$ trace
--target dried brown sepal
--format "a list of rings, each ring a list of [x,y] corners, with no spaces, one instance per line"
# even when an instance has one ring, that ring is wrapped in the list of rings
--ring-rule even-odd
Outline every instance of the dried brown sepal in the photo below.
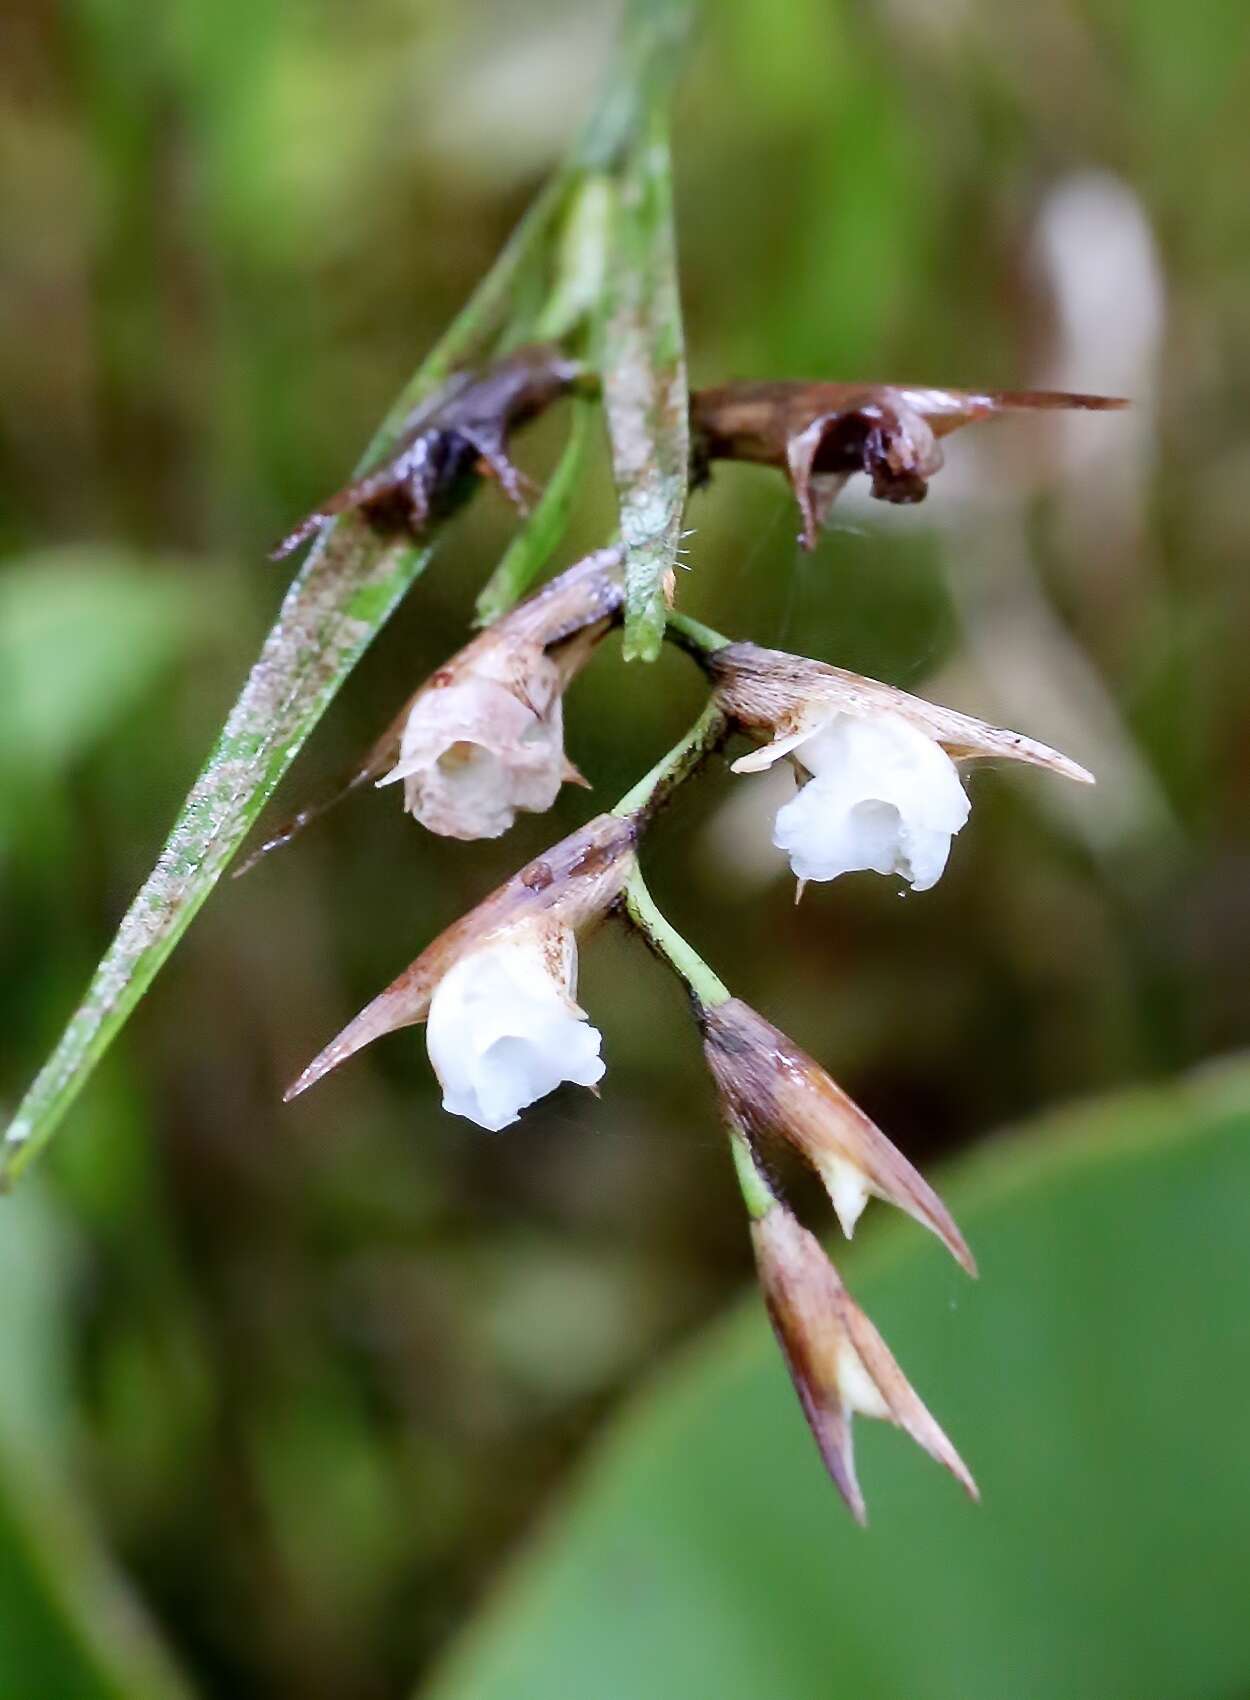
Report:
[[[633,864],[636,829],[631,822],[605,813],[536,858],[432,942],[403,973],[376,997],[308,1066],[283,1095],[289,1102],[370,1042],[402,1027],[423,1023],[436,985],[459,958],[516,925],[537,921],[562,926],[576,932],[598,921],[618,899]]]
[[[705,1056],[729,1115],[755,1141],[777,1138],[787,1142],[821,1175],[848,1239],[869,1194],[890,1202],[935,1234],[970,1275],[976,1275],[976,1261],[943,1201],[896,1147],[814,1060],[743,1001],[733,998],[703,1012]]]
[[[974,1479],[946,1435],[913,1390],[878,1332],[850,1295],[817,1240],[779,1203],[752,1224],[752,1237],[766,1305],[808,1423],[832,1479],[858,1523],[866,1524],[866,1507],[854,1466],[852,1419],[857,1414],[884,1419],[901,1428],[936,1461],[949,1470],[974,1501],[980,1498]]]
[[[242,864],[235,875],[240,877],[265,855],[289,843],[300,831],[362,785],[381,782],[399,762],[405,728],[416,705],[440,694],[445,701],[448,686],[461,686],[478,674],[515,698],[521,706],[519,730],[521,736],[550,709],[553,696],[562,693],[618,615],[623,601],[623,557],[620,549],[610,548],[593,553],[553,579],[487,629],[440,668],[409,697],[381,735],[325,798],[305,806],[281,824]],[[559,764],[562,782],[587,786],[587,781],[566,757]]]
[[[899,716],[941,745],[955,761],[982,758],[1009,759],[1043,767],[1076,781],[1093,784],[1093,774],[1059,752],[1037,741],[914,696],[897,688],[815,660],[747,643],[731,643],[707,657],[706,665],[723,708],[742,728],[772,741],[733,764],[736,772],[752,772],[766,767],[798,746],[836,712],[865,717],[888,712]]]
[[[521,349],[477,372],[457,372],[413,413],[387,460],[324,500],[276,545],[269,558],[279,561],[295,551],[332,517],[358,508],[382,526],[422,534],[431,521],[446,514],[463,494],[471,474],[493,477],[520,511],[526,511],[525,480],[508,456],[508,441],[511,431],[534,418],[585,375],[583,366],[549,345],[535,345]]]
[[[833,503],[849,476],[862,471],[870,478],[873,496],[896,504],[923,501],[929,480],[944,462],[937,439],[966,424],[1002,412],[1048,410],[1106,410],[1128,405],[1120,398],[1045,391],[969,391],[890,385],[782,381],[733,384],[691,392],[691,420],[696,464],[705,469],[715,459],[747,460],[783,469],[792,485],[802,518],[801,543],[812,550]]]

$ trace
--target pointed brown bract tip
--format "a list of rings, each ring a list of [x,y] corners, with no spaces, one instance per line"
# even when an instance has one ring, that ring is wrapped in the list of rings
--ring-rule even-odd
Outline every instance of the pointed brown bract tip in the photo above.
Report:
[[[744,730],[771,741],[733,763],[734,772],[761,771],[792,750],[800,762],[803,743],[840,714],[866,719],[884,715],[897,716],[941,746],[953,760],[1001,759],[1042,767],[1076,782],[1094,784],[1094,776],[1080,764],[1042,742],[910,694],[896,687],[816,660],[744,642],[725,645],[706,660],[721,708]]]
[[[603,813],[535,859],[443,933],[320,1052],[283,1095],[289,1102],[376,1038],[426,1019],[434,989],[455,963],[500,934],[536,920],[547,920],[575,931],[595,924],[618,898],[633,866],[637,829],[633,822]]]
[[[991,411],[1040,411],[1044,410],[1107,411],[1122,410],[1132,405],[1131,398],[1076,392],[1041,390],[1024,390],[1020,391],[992,391],[985,394]]]
[[[833,1482],[858,1522],[866,1524],[866,1507],[855,1469],[851,1420],[858,1414],[885,1420],[903,1429],[923,1450],[950,1471],[974,1500],[979,1497],[974,1479],[948,1438],[913,1390],[879,1334],[849,1294],[816,1239],[779,1203],[751,1225],[757,1263],[769,1314],[807,1420]]]
[[[978,1272],[973,1255],[945,1204],[908,1160],[814,1060],[743,1001],[733,998],[707,1011],[704,1022],[705,1056],[728,1112],[754,1139],[780,1138],[794,1148],[821,1176],[844,1232],[850,1237],[870,1195],[892,1203],[934,1234],[972,1277]]]

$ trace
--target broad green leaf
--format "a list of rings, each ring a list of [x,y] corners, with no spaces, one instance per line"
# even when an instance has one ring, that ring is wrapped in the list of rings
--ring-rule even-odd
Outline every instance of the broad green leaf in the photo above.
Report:
[[[19,1700],[56,1696],[56,1700],[188,1700],[189,1693],[83,1508],[85,1496],[75,1488],[67,1416],[70,1406],[70,1380],[62,1349],[62,1288],[72,1270],[73,1246],[41,1194],[33,1191],[7,1219],[0,1240],[0,1289],[5,1296],[0,1333],[0,1694]]]
[[[671,170],[666,118],[658,102],[644,131],[625,154],[620,169],[609,276],[609,299],[601,340],[603,393],[620,511],[620,531],[626,550],[625,657],[653,661],[661,649],[665,620],[665,582],[677,565],[689,476],[688,394],[673,225]]]
[[[1137,1092],[989,1145],[946,1175],[943,1190],[981,1262],[981,1281],[969,1284],[910,1223],[881,1223],[841,1261],[849,1283],[978,1478],[984,1500],[979,1509],[895,1430],[860,1421],[856,1436],[871,1525],[857,1530],[824,1477],[757,1303],[751,1301],[638,1403],[595,1455],[571,1501],[428,1690],[429,1700],[689,1700],[844,1700],[1220,1700],[1250,1691],[1250,1616],[1245,1603],[1250,1543],[1250,1325],[1250,1071],[1240,1064],[1168,1089]]]

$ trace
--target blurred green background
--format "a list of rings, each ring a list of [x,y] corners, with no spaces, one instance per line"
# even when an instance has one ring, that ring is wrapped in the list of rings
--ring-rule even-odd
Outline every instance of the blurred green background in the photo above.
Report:
[[[610,1061],[602,1099],[564,1093],[497,1138],[441,1113],[419,1035],[395,1036],[286,1110],[280,1088],[436,931],[595,806],[576,790],[499,842],[467,848],[423,835],[389,793],[357,797],[240,883],[224,883],[82,1099],[41,1173],[0,1206],[0,1697],[167,1694],[378,1700],[407,1693],[476,1613],[505,1562],[563,1504],[597,1432],[680,1343],[714,1332],[673,1391],[694,1475],[667,1459],[664,1419],[634,1419],[625,1481],[576,1513],[620,1530],[623,1504],[665,1539],[613,1571],[591,1542],[508,1603],[479,1670],[462,1650],[457,1695],[1246,1696],[1250,1648],[1219,1588],[1174,1618],[1194,1656],[1120,1657],[1183,1579],[1245,1574],[1250,1508],[1233,1426],[1206,1420],[1250,1394],[1243,1313],[1250,1083],[1222,1073],[1218,1106],[1172,1082],[1250,1035],[1250,615],[1247,394],[1250,377],[1250,16],[1242,0],[1073,0],[1038,8],[969,0],[708,0],[676,111],[678,235],[693,382],[780,375],[1110,389],[1136,398],[1131,417],[998,422],[958,438],[924,508],[894,511],[853,496],[810,558],[776,475],[730,466],[695,500],[682,606],[720,628],[875,674],[1062,745],[1102,782],[1074,796],[1046,775],[977,773],[974,815],[937,890],[901,903],[893,883],[863,875],[810,891],[800,911],[768,835],[768,784],[715,773],[675,802],[647,845],[652,889],[730,985],[816,1054],[917,1162],[983,1141],[1013,1175],[1001,1216],[969,1193],[980,1288],[867,1220],[862,1293],[973,1468],[996,1457],[979,1522],[890,1435],[863,1442],[870,1535],[843,1528],[755,1313],[723,1334],[714,1320],[749,1278],[749,1245],[696,1042],[676,990],[632,940],[609,931],[583,956],[582,991]],[[61,1028],[240,686],[287,581],[263,554],[288,523],[344,477],[393,395],[484,269],[583,114],[608,52],[614,4],[305,0],[16,0],[0,26],[0,896],[0,1107],[11,1108]],[[454,647],[515,520],[491,488],[463,516],[302,757],[270,818],[315,796]],[[608,644],[570,693],[569,750],[607,807],[690,722],[702,691],[684,657],[626,669]],[[998,1148],[994,1128],[1079,1095],[1138,1089],[1086,1130],[1116,1151],[1043,1186],[1028,1138]],[[979,1608],[957,1652],[910,1613],[891,1553],[908,1544],[912,1595],[934,1579]],[[600,544],[613,522],[601,450],[562,559]],[[797,1589],[794,1576],[855,1571],[892,1523],[853,1600]],[[536,478],[553,465],[567,420],[557,412],[518,444]],[[1031,1620],[1027,1670],[964,1653]],[[1104,1531],[1088,1589],[1071,1586],[1083,1511]],[[644,1579],[660,1577],[677,1626],[657,1631]],[[837,1611],[853,1608],[860,1650],[840,1667]],[[523,1658],[507,1638],[525,1613],[547,1661]],[[607,1671],[645,1633],[655,1669]],[[794,1639],[797,1598],[829,1629]],[[740,1400],[740,1354],[760,1362]]]

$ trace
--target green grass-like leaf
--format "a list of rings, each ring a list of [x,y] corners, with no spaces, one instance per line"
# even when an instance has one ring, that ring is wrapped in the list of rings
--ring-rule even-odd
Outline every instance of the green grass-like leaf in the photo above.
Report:
[[[664,105],[656,100],[645,129],[624,155],[619,174],[608,285],[609,297],[602,335],[603,390],[620,511],[621,536],[627,550],[624,652],[627,658],[654,660],[661,648],[665,619],[664,581],[677,564],[689,477],[688,394],[673,225],[670,151]]]

